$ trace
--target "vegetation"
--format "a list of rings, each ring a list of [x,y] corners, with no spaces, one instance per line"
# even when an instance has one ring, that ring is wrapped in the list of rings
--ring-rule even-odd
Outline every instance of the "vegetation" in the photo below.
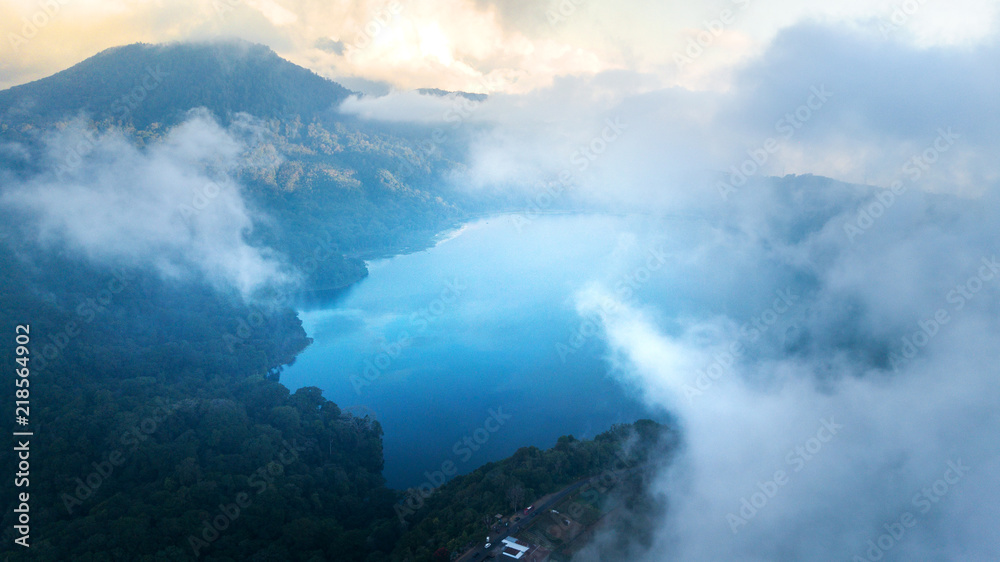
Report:
[[[140,129],[159,123],[168,126],[182,121],[187,109],[203,106],[227,122],[240,112],[267,119],[299,114],[308,118],[329,110],[352,93],[338,84],[283,60],[267,47],[235,40],[209,43],[179,43],[163,45],[136,44],[108,49],[68,69],[41,80],[0,91],[0,107],[5,107],[4,121],[14,128],[57,120],[83,112],[96,121],[108,119]]]
[[[190,560],[193,556],[192,537],[205,539],[204,526],[245,492],[252,500],[215,540],[197,549],[205,560],[270,560],[277,553],[296,552],[295,559],[367,560],[367,553],[391,548],[391,542],[381,544],[373,531],[391,510],[396,494],[383,486],[381,429],[375,420],[350,416],[309,387],[292,394],[276,380],[281,366],[309,343],[295,314],[289,310],[256,311],[197,283],[177,284],[140,270],[104,271],[84,263],[55,258],[30,271],[7,246],[3,248],[2,284],[11,289],[0,294],[3,332],[13,335],[15,324],[30,321],[33,336],[31,370],[33,445],[31,482],[33,543],[31,560]],[[257,313],[262,315],[250,334],[234,341],[235,325]],[[3,364],[13,365],[12,348],[5,346]],[[13,482],[5,481],[4,497],[14,497]],[[4,528],[12,530],[11,510],[4,511]],[[4,428],[16,430],[9,419]]]
[[[534,499],[602,469],[634,437],[628,427],[618,427],[589,443],[563,437],[553,450],[522,449],[509,460],[491,464],[445,485],[414,513],[407,531],[397,516],[407,494],[386,488],[382,474],[382,430],[377,421],[343,412],[313,387],[290,393],[279,381],[281,372],[310,342],[288,300],[248,303],[195,277],[172,281],[136,264],[89,261],[63,248],[36,244],[19,227],[20,217],[3,210],[0,220],[0,333],[12,335],[17,324],[31,323],[31,351],[31,550],[10,552],[9,560],[140,561],[335,560],[352,561],[429,560],[435,550],[454,548],[476,535],[476,519]],[[139,148],[156,142],[194,107],[205,107],[232,131],[251,123],[255,139],[237,176],[251,206],[270,217],[245,235],[250,243],[275,249],[307,276],[303,288],[316,293],[335,291],[365,276],[364,259],[429,245],[432,235],[464,218],[470,205],[441,181],[452,163],[444,151],[422,151],[416,141],[427,131],[395,130],[346,118],[330,109],[351,92],[283,60],[267,49],[238,42],[206,45],[131,46],[108,50],[52,77],[0,92],[0,177],[28,179],[48,165],[42,155],[44,136],[78,118],[91,130],[122,129]],[[634,428],[639,452],[655,444],[659,427],[644,421]],[[2,513],[5,544],[12,544],[13,508]],[[13,346],[0,346],[2,365],[14,365]],[[2,486],[4,499],[21,492],[8,478]],[[317,247],[332,249],[322,260],[314,259]],[[12,419],[4,418],[4,430],[17,431]],[[12,383],[3,401],[11,412]]]
[[[393,560],[433,561],[435,550],[442,547],[451,552],[462,552],[489,534],[496,514],[506,515],[526,507],[545,495],[556,492],[582,479],[597,476],[604,500],[608,492],[632,473],[644,474],[652,471],[651,460],[664,458],[663,453],[675,446],[676,434],[651,420],[641,420],[632,425],[618,425],[588,441],[580,441],[571,436],[561,437],[553,448],[543,451],[535,447],[522,448],[505,460],[487,464],[467,475],[457,477],[434,491],[425,499],[428,491],[410,490],[396,508],[397,516],[410,527],[401,538],[393,554]],[[634,494],[641,495],[641,490],[632,490]]]

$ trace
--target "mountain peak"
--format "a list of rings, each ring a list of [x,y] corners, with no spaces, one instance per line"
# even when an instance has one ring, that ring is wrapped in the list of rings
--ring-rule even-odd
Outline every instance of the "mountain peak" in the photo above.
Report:
[[[174,123],[193,107],[205,107],[225,122],[234,113],[243,112],[264,118],[276,118],[297,115],[306,117],[328,110],[352,93],[338,84],[281,58],[270,47],[241,40],[156,44],[137,43],[107,49],[63,71],[37,81],[0,91],[0,118],[4,123],[47,122],[69,119],[81,113],[97,121],[108,119],[142,128],[154,122]]]

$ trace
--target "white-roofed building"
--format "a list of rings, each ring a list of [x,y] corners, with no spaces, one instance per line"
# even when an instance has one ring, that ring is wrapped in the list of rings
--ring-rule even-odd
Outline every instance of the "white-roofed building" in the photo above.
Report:
[[[509,537],[502,540],[504,547],[501,553],[505,556],[515,559],[521,559],[530,550],[530,546],[518,542],[516,538]]]

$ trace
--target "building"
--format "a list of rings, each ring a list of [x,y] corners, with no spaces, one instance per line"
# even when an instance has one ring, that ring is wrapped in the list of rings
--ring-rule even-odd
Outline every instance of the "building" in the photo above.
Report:
[[[531,547],[525,544],[519,543],[516,538],[509,537],[502,540],[502,542],[504,547],[502,551],[503,556],[519,560],[522,559]]]

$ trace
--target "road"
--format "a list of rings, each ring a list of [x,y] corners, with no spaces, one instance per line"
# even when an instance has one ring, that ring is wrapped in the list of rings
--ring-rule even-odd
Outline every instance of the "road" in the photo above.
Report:
[[[542,513],[546,513],[550,508],[566,497],[590,482],[600,481],[601,476],[593,476],[581,480],[552,495],[542,503],[532,506],[532,511],[515,524],[496,536],[490,535],[491,543],[491,549],[488,550],[484,548],[485,541],[459,558],[456,562],[478,562],[486,558],[487,554],[501,544],[503,539],[515,534],[532,523],[535,517]],[[616,471],[616,480],[621,479],[623,475],[630,475],[642,470],[646,470],[655,463],[648,462],[622,470]]]
[[[588,478],[579,481],[556,493],[540,504],[532,506],[532,511],[525,515],[516,523],[507,528],[495,537],[491,535],[491,549],[487,550],[484,546],[485,542],[481,545],[471,550],[459,558],[457,562],[476,562],[484,559],[487,553],[502,545],[502,540],[517,533],[522,529],[530,525],[539,514],[545,513],[553,506],[566,497],[593,480],[593,478]]]

